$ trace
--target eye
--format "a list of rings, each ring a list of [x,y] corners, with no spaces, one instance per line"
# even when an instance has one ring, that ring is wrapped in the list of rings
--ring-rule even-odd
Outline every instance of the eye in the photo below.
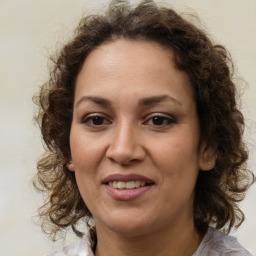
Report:
[[[92,127],[99,127],[112,123],[109,120],[102,116],[98,115],[90,115],[88,116],[84,119],[83,119],[82,123],[84,123],[89,126]]]
[[[145,124],[153,126],[167,126],[171,124],[175,123],[175,120],[172,118],[168,116],[162,115],[156,114],[158,115],[155,115],[151,117],[147,120]]]

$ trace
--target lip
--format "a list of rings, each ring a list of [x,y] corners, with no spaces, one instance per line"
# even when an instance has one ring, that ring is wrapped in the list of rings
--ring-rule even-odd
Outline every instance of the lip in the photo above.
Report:
[[[117,189],[105,184],[104,185],[104,186],[107,192],[113,199],[122,201],[126,201],[133,200],[139,197],[140,197],[152,188],[153,184],[147,186],[139,187],[140,188],[121,190],[123,189]]]
[[[106,191],[113,199],[122,201],[126,201],[133,200],[140,197],[150,190],[154,184],[153,180],[150,179],[144,176],[136,174],[129,174],[125,175],[121,174],[113,174],[106,177],[102,180],[102,184],[103,184],[106,190]],[[117,189],[112,187],[108,185],[108,182],[113,181],[124,181],[122,182],[134,181],[132,180],[143,181],[149,185],[132,189]]]
[[[113,174],[106,177],[102,180],[102,183],[105,184],[111,181],[121,181],[126,182],[136,180],[140,181],[144,181],[146,183],[154,183],[154,181],[144,176],[136,174],[129,174],[125,175],[121,174]]]

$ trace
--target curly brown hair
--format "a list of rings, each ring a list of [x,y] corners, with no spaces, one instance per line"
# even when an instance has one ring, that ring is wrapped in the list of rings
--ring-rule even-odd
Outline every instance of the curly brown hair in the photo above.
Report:
[[[39,111],[36,119],[40,127],[46,148],[45,154],[38,162],[37,168],[38,172],[35,178],[34,183],[37,189],[46,194],[45,203],[39,210],[39,214],[43,219],[43,229],[54,238],[58,232],[70,226],[78,236],[82,235],[77,226],[81,219],[90,227],[92,238],[96,236],[94,227],[90,224],[91,214],[80,195],[73,172],[68,171],[67,166],[71,159],[69,139],[72,117],[75,85],[77,76],[85,59],[96,47],[119,38],[134,40],[144,40],[154,42],[173,51],[174,55],[174,63],[177,69],[185,71],[188,75],[194,89],[201,131],[201,138],[216,150],[217,159],[215,167],[209,172],[200,171],[195,189],[194,208],[194,222],[199,231],[204,231],[209,225],[219,229],[224,229],[228,233],[232,228],[237,227],[243,222],[244,216],[238,205],[250,185],[252,173],[247,169],[245,164],[248,156],[242,137],[244,125],[244,119],[242,113],[238,110],[236,86],[233,82],[233,66],[231,58],[226,49],[220,45],[214,45],[204,31],[198,28],[169,8],[157,6],[153,1],[144,1],[134,8],[125,1],[115,1],[110,4],[108,11],[103,15],[93,15],[83,18],[75,32],[74,39],[64,46],[54,61],[48,82],[44,84],[35,100],[39,107]]]

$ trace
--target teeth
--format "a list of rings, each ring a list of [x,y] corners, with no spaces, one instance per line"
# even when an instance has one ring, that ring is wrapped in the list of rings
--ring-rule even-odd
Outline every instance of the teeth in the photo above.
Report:
[[[122,182],[118,181],[117,187],[120,189],[124,189],[126,186],[125,182]]]
[[[113,182],[113,187],[118,188],[118,182],[116,181]]]
[[[133,181],[128,181],[130,182],[126,182],[125,187],[126,185],[126,189],[131,189],[135,188],[135,182]]]
[[[139,181],[135,181],[134,184],[135,182],[135,187],[140,187],[141,186],[141,182]]]
[[[118,189],[132,189],[137,188],[143,186],[145,186],[146,182],[142,181],[130,181],[126,182],[120,181],[111,181],[107,184],[110,186]]]

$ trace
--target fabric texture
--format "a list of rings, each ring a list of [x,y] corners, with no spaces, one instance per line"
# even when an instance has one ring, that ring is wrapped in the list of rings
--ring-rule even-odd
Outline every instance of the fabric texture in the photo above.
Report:
[[[200,244],[197,250],[192,256],[253,256],[253,255],[240,245],[240,244],[235,237],[227,235],[224,235],[223,233],[218,230],[209,227],[208,230]]]
[[[236,238],[231,236],[225,235],[218,230],[209,227],[208,230],[200,244],[197,250],[192,256],[253,256],[247,250],[240,245]],[[73,244],[66,247],[61,251],[57,251],[52,253],[46,256],[93,256],[93,253],[91,249],[88,234],[85,234],[83,238],[78,242]]]

